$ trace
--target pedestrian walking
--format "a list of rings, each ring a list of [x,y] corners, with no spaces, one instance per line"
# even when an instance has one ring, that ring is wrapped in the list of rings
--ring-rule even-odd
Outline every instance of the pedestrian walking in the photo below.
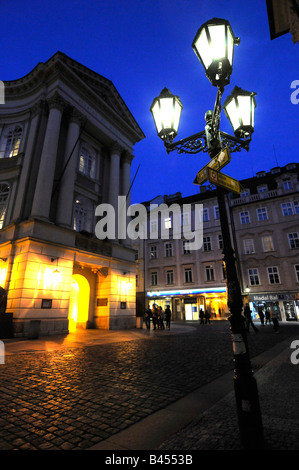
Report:
[[[249,331],[250,324],[251,325],[253,329],[257,334],[258,330],[254,324],[252,320],[251,311],[249,306],[248,303],[247,303],[244,309],[244,314],[246,321],[246,329],[248,333]]]
[[[276,311],[273,306],[274,305],[271,305],[270,310],[270,317],[273,324],[273,328],[276,334],[277,333],[279,332],[279,324]]]
[[[152,317],[153,329],[156,330],[157,322],[157,309],[155,305],[154,303],[151,311],[152,313]]]
[[[205,316],[205,324],[209,323],[210,325],[210,318],[211,316],[208,310],[206,310],[205,313],[204,318]]]
[[[259,307],[258,309],[258,313],[261,323],[262,326],[264,326],[264,316],[263,307]]]
[[[200,315],[199,313],[200,320],[200,324],[204,324],[204,312],[201,308],[200,310]]]
[[[270,316],[270,312],[266,307],[265,316],[265,324],[266,326],[268,322],[270,326],[271,321]]]
[[[164,314],[165,312],[166,328],[170,329],[171,313],[171,311],[169,305],[167,305]]]
[[[159,306],[158,309],[158,328],[162,330],[166,329],[164,327],[164,312],[162,308],[162,307]]]
[[[150,308],[147,308],[145,312],[145,320],[147,329],[150,329],[150,324],[151,312]]]

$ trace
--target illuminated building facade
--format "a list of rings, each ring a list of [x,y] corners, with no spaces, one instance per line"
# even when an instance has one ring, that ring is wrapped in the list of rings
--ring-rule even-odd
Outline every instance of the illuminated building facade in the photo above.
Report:
[[[33,320],[40,320],[40,335],[66,333],[74,327],[114,329],[134,327],[136,323],[135,298],[135,258],[129,240],[99,240],[95,235],[95,209],[99,204],[108,203],[117,208],[118,195],[127,195],[131,181],[130,170],[134,144],[144,138],[143,133],[115,88],[112,82],[61,53],[58,52],[45,63],[39,63],[26,77],[5,82],[5,104],[0,106],[0,284],[7,292],[7,312],[13,312],[14,336],[26,336]]]
[[[268,171],[260,171],[255,176],[242,181],[243,192],[230,198],[230,205],[234,223],[235,241],[235,247],[238,257],[245,299],[249,302],[254,317],[258,317],[258,309],[262,306],[264,311],[271,307],[275,309],[280,320],[299,320],[299,179],[299,163],[290,163],[282,167],[275,167]]]
[[[283,167],[276,167],[268,171],[258,172],[256,176],[240,181],[244,191],[239,195],[228,192],[227,207],[229,214],[231,233],[244,303],[249,303],[254,318],[258,318],[258,307],[265,309],[274,308],[282,321],[299,321],[299,164],[291,163]],[[155,303],[164,307],[168,304],[172,309],[174,320],[197,320],[200,308],[209,310],[213,318],[222,318],[228,315],[226,300],[225,268],[222,262],[222,237],[215,188],[201,186],[201,194],[182,198],[180,193],[169,196],[160,196],[145,204],[166,204],[170,208],[172,204],[193,204],[192,215],[197,210],[203,225],[203,246],[198,250],[188,250],[188,243],[183,237],[175,239],[172,232],[173,220],[171,214],[160,218],[160,225],[170,227],[169,239],[162,238],[142,240],[135,247],[138,260],[137,285],[137,314],[143,315],[144,308]],[[181,215],[181,224],[184,225],[183,209]],[[152,232],[148,221],[148,235]]]
[[[136,245],[136,257],[138,257],[139,266],[137,274],[137,316],[145,306],[151,306],[155,303],[163,308],[167,305],[171,306],[173,320],[199,320],[200,309],[209,311],[213,318],[222,318],[227,316],[225,269],[222,260],[222,238],[216,192],[207,190],[204,186],[202,194],[183,198],[179,192],[171,196],[159,196],[144,205],[165,204],[170,208],[177,203],[181,207],[179,224],[190,223],[195,231],[195,217],[197,212],[198,220],[202,222],[203,232],[203,241],[202,248],[195,250],[189,250],[188,241],[182,236],[175,238],[175,222],[171,210],[164,216],[162,212],[159,218],[159,227],[164,228],[169,228],[169,239],[160,238],[155,239],[149,238],[153,229],[151,221],[148,219],[148,239],[140,241],[139,246]],[[184,207],[191,207],[190,213],[185,212]]]

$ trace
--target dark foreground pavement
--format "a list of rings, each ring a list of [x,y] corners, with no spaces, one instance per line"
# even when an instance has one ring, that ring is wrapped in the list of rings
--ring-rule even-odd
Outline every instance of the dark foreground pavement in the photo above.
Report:
[[[5,340],[5,364],[0,364],[0,450],[162,450],[241,450],[233,388],[233,359],[229,323],[225,321],[216,321],[210,325],[187,324],[172,324],[171,330],[157,331],[137,330],[117,332],[113,331],[85,330],[63,337],[51,337],[34,340]],[[258,386],[267,450],[299,450],[299,380],[299,365],[292,364],[290,358],[294,350],[290,347],[292,342],[299,339],[299,323],[280,323],[280,331],[276,335],[271,326],[259,327],[259,332],[248,335],[252,364]]]

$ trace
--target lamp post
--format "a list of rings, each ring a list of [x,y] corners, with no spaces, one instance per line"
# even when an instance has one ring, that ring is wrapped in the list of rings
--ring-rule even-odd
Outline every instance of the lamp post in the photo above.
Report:
[[[221,100],[225,86],[229,84],[233,63],[234,45],[240,44],[240,39],[236,38],[228,21],[214,18],[202,25],[195,36],[192,46],[197,56],[204,67],[206,74],[213,86],[217,87],[217,94],[213,111],[209,110],[205,114],[206,125],[205,130],[184,139],[174,142],[178,129],[181,113],[183,106],[178,96],[172,95],[168,89],[164,88],[159,96],[153,100],[150,110],[153,115],[158,135],[164,142],[165,147],[168,153],[175,150],[179,153],[195,154],[202,151],[208,153],[211,159],[218,155],[223,148],[228,148],[230,152],[249,150],[249,146],[254,129],[255,93],[245,91],[238,87],[234,89],[223,105],[225,113],[234,129],[234,137],[219,130],[221,107]],[[233,346],[234,362],[234,385],[241,442],[245,448],[263,448],[264,444],[263,429],[256,382],[252,372],[249,354],[244,318],[242,314],[243,306],[242,294],[237,272],[235,255],[232,245],[225,198],[226,190],[218,186],[217,194],[223,243],[223,260],[225,264],[226,272],[227,304],[231,314],[229,318]]]

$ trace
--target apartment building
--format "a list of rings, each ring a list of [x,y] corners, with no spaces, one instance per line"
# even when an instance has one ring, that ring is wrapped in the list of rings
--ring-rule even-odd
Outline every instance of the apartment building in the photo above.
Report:
[[[259,307],[269,308],[271,304],[277,311],[281,320],[297,320],[299,316],[299,199],[298,164],[291,163],[283,167],[260,172],[254,177],[240,181],[244,190],[240,195],[227,193],[227,211],[229,215],[232,242],[235,252],[240,283],[245,303],[249,302],[255,317]],[[216,188],[202,186],[200,194],[182,198],[180,193],[170,196],[160,196],[144,204],[148,207],[152,204],[178,204],[181,208],[181,226],[183,226],[183,205],[192,204],[192,218],[198,210],[203,225],[202,248],[195,250],[188,249],[188,241],[182,236],[175,239],[171,230],[173,222],[171,215],[160,216],[160,224],[170,227],[169,239],[162,238],[142,240],[135,246],[138,260],[137,285],[138,311],[141,315],[145,306],[155,303],[162,306],[171,305],[174,320],[198,320],[200,308],[209,310],[213,318],[227,317],[229,313],[226,303],[226,294],[225,267],[222,261],[222,238],[218,208]],[[151,227],[148,219],[149,234]]]

